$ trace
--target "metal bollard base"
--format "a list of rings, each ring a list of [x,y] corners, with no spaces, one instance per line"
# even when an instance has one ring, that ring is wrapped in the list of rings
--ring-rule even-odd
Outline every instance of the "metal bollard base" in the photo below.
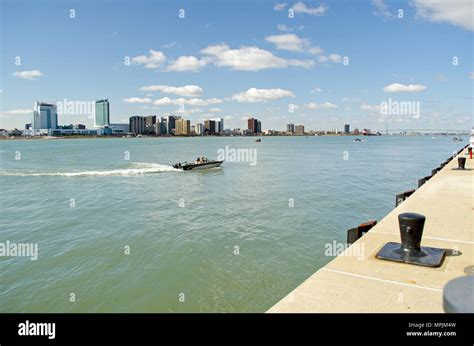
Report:
[[[392,242],[388,242],[383,247],[376,255],[376,258],[384,260],[392,261],[416,265],[431,267],[440,267],[445,257],[445,249],[442,249],[430,247],[421,247],[421,250],[415,250],[405,251],[402,247],[400,243]]]

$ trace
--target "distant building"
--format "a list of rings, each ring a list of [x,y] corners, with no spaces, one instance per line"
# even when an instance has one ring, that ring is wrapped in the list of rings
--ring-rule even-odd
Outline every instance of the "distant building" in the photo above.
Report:
[[[83,130],[86,129],[86,126],[82,124],[77,124],[72,127],[75,129],[79,129]]]
[[[304,125],[299,125],[295,126],[295,134],[298,135],[304,135],[305,131],[304,130]]]
[[[109,128],[111,129],[113,135],[114,134],[125,134],[130,132],[130,124],[124,123],[118,123],[114,124],[110,124]]]
[[[95,105],[94,124],[95,127],[100,127],[109,126],[110,124],[110,105],[108,99],[103,99],[105,100],[99,100],[95,101]]]
[[[195,125],[195,131],[196,135],[203,135],[204,133],[204,125],[201,123],[199,123]]]
[[[350,132],[350,124],[345,124],[344,127],[344,132],[345,134],[349,134]]]
[[[36,131],[52,129],[58,129],[58,120],[57,109],[56,105],[52,104],[44,103],[36,100],[33,112],[32,127],[33,131]]]
[[[356,127],[353,131],[354,134],[357,135],[359,134],[359,129],[357,128]]]
[[[223,118],[219,118],[221,119],[217,120],[217,133],[222,134],[224,131],[224,120]]]
[[[148,116],[144,117],[145,121],[145,134],[150,135],[155,135],[156,133],[157,117],[153,115],[154,116]]]
[[[131,116],[129,120],[129,131],[134,134],[136,135],[140,134],[145,134],[145,118],[140,116]]]
[[[177,119],[179,120],[176,120],[176,124],[175,135],[179,136],[183,136],[190,135],[191,131],[190,120],[181,119]]]
[[[251,133],[258,134],[262,132],[261,127],[261,122],[257,119],[253,118],[249,118],[248,121],[248,129]]]
[[[167,120],[166,125],[166,134],[171,135],[173,135],[175,131],[176,127],[176,120],[181,119],[181,118],[182,117],[178,116],[171,115],[166,117]]]
[[[288,125],[287,123],[287,132],[290,133],[294,133],[295,131],[295,125],[293,123],[289,123]]]
[[[204,126],[204,132],[207,134],[211,135],[216,133],[216,122],[213,120],[208,120],[210,119],[206,120],[205,119]]]
[[[257,119],[253,118],[249,118],[248,121],[248,127],[247,125],[248,130],[252,132],[252,133],[256,133],[257,125]]]

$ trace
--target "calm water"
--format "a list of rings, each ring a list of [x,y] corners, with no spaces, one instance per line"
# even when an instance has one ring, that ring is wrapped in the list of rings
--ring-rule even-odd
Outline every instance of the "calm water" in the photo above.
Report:
[[[39,258],[35,261],[22,257],[0,257],[0,312],[188,312],[265,311],[319,268],[332,259],[324,256],[325,243],[345,240],[346,230],[370,219],[380,219],[393,209],[395,194],[416,187],[417,180],[424,176],[468,141],[454,143],[450,137],[382,137],[369,137],[366,143],[353,143],[352,137],[264,138],[262,143],[255,143],[253,138],[173,138],[1,141],[1,191],[0,241],[39,243]],[[231,148],[257,148],[257,164],[225,162],[222,168],[198,172],[182,172],[173,170],[170,165],[177,161],[192,160],[201,154],[216,159],[217,150],[227,145]],[[69,302],[70,293],[76,294],[76,303]],[[130,246],[130,255],[123,253],[126,246]],[[294,207],[289,207],[289,199],[294,199]],[[18,151],[21,160],[14,160]],[[349,156],[344,161],[344,150]],[[125,160],[128,151],[131,160]]]

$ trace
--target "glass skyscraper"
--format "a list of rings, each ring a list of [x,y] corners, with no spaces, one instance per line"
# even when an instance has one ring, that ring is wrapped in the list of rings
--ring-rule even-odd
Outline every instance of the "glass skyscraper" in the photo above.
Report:
[[[57,129],[58,125],[57,106],[53,104],[50,104],[38,101],[35,101],[35,104],[33,113],[32,128],[33,130],[50,129]]]
[[[95,127],[100,127],[109,126],[110,124],[110,108],[108,99],[103,99],[105,100],[97,100],[95,103],[95,110],[94,123]]]

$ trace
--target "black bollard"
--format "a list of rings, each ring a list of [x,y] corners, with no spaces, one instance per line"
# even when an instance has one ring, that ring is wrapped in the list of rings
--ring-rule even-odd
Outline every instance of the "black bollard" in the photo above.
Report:
[[[458,169],[460,170],[464,170],[465,168],[466,158],[464,157],[458,157]]]
[[[424,224],[426,219],[423,215],[415,213],[403,213],[398,215],[400,235],[401,235],[401,246],[404,252],[408,255],[421,251],[421,240],[423,232]]]
[[[445,250],[431,247],[421,247],[421,241],[426,217],[416,213],[403,213],[398,215],[399,224],[399,228],[401,239],[401,243],[389,242],[384,245],[381,250],[377,253],[376,258],[386,260],[430,267],[439,267],[441,264],[445,256]]]

